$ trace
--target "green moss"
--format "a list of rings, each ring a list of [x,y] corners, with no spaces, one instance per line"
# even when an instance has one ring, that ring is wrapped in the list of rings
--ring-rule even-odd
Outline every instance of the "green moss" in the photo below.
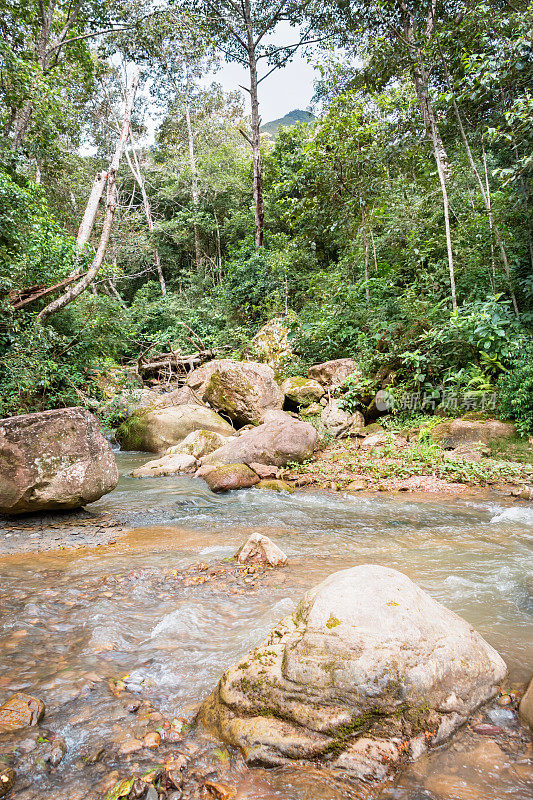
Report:
[[[327,622],[326,623],[326,627],[329,629],[336,627],[341,624],[340,620],[331,614]]]

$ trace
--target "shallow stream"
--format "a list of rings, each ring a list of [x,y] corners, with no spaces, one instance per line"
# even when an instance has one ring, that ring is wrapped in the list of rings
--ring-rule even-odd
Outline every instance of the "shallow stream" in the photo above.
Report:
[[[12,758],[19,775],[15,797],[75,800],[98,798],[109,776],[157,761],[159,755],[144,751],[120,755],[120,746],[165,718],[192,718],[195,705],[214,687],[223,669],[260,641],[276,621],[291,611],[302,594],[334,571],[361,563],[378,563],[402,570],[431,595],[471,622],[508,662],[510,684],[523,684],[531,675],[533,664],[533,507],[508,503],[487,496],[476,500],[433,496],[309,493],[281,494],[253,489],[223,496],[212,495],[202,481],[188,478],[132,479],[128,472],[147,459],[145,454],[117,454],[121,480],[116,491],[89,507],[128,520],[131,530],[111,544],[92,548],[6,556],[0,559],[0,703],[16,690],[26,691],[44,700],[47,712],[41,726],[64,738],[68,751],[57,768],[34,756],[39,747],[17,742],[3,746],[4,758]],[[513,711],[495,704],[478,716],[503,731],[489,738],[466,728],[449,744],[412,765],[380,797],[390,800],[532,800],[531,746]],[[236,788],[238,800],[331,800],[355,796],[350,789],[315,772],[247,769],[239,757],[194,730],[183,742],[202,764],[217,757],[224,766],[225,782]],[[243,584],[230,581],[186,586],[174,576],[194,563],[225,563],[253,530],[269,535],[289,556],[289,566]],[[125,709],[124,699],[133,697],[153,703],[152,718],[142,719]],[[125,697],[111,693],[107,680],[127,676]]]

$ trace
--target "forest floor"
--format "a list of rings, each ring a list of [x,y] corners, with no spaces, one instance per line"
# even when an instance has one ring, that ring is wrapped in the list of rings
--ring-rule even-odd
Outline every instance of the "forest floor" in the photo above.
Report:
[[[533,448],[528,444],[527,449],[517,453],[511,446],[505,454],[494,447],[490,457],[479,457],[474,460],[447,452],[437,445],[390,435],[390,442],[369,449],[361,448],[359,439],[353,438],[331,441],[317,451],[310,460],[301,464],[290,464],[282,473],[282,477],[295,488],[313,487],[338,491],[362,492],[367,491],[391,492],[400,491],[462,493],[489,489],[499,494],[513,495],[522,499],[533,499]]]

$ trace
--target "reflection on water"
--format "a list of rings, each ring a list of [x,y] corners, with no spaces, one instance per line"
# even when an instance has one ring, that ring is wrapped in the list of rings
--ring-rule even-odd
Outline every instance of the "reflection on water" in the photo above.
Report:
[[[69,752],[52,775],[40,775],[22,797],[90,797],[89,790],[105,770],[100,762],[79,768],[79,756],[95,736],[112,743],[121,740],[123,723],[113,696],[105,692],[102,680],[128,675],[128,687],[172,717],[185,714],[212,689],[223,669],[260,641],[273,623],[291,611],[300,595],[332,572],[361,563],[378,563],[402,570],[437,599],[470,621],[506,659],[512,681],[527,681],[532,668],[533,562],[533,508],[480,500],[344,495],[264,492],[257,489],[221,496],[211,494],[202,481],[186,478],[133,479],[127,474],[147,457],[136,454],[118,454],[122,476],[116,491],[91,506],[129,520],[133,531],[114,545],[91,550],[10,557],[0,560],[0,701],[19,688],[41,697],[47,705],[46,725],[65,737]],[[403,800],[419,798],[523,800],[532,797],[528,762],[500,749],[487,759],[467,731],[442,750],[412,765],[385,797]],[[255,591],[241,594],[192,587],[178,589],[167,575],[199,560],[207,563],[230,557],[252,530],[269,535],[289,555],[289,566]],[[344,789],[299,770],[297,776],[285,770],[249,770],[236,761],[232,779],[239,787],[239,797],[323,800],[349,796]],[[508,729],[516,716],[506,712],[492,722]]]

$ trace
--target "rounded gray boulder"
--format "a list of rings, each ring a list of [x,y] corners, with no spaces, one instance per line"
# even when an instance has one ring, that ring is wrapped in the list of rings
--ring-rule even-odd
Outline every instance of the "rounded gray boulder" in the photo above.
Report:
[[[391,775],[407,757],[415,757],[450,736],[480,705],[494,696],[507,671],[503,659],[467,622],[430,597],[403,573],[378,565],[362,565],[333,574],[304,597],[293,614],[280,621],[263,643],[224,673],[218,685],[201,709],[200,720],[228,743],[240,747],[247,762],[274,765],[314,760],[364,780],[381,780]]]

